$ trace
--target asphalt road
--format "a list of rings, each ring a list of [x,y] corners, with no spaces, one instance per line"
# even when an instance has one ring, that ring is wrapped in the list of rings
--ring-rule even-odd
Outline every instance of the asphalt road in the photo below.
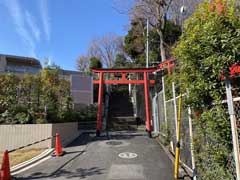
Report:
[[[149,139],[147,136],[139,134],[118,135],[112,136],[106,136],[97,138],[89,134],[84,134],[75,140],[69,147],[65,148],[66,154],[61,157],[53,157],[42,163],[14,177],[17,179],[25,180],[30,179],[55,179],[59,180],[66,179],[103,180],[172,180],[173,167],[172,163],[163,150],[154,139]],[[119,157],[119,153],[130,152],[123,154],[123,158]]]

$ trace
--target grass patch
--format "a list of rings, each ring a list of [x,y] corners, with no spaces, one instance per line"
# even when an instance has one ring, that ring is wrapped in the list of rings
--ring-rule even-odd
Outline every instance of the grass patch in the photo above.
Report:
[[[31,159],[32,158],[40,154],[47,149],[28,149],[26,150],[20,150],[10,153],[9,154],[10,165],[11,167],[18,164]],[[0,152],[0,165],[1,167],[3,156],[3,152]]]

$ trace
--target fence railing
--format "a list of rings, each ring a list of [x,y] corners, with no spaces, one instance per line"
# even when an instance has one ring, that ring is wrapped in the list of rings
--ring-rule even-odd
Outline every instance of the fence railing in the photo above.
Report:
[[[164,143],[168,143],[171,152],[174,154],[177,142],[176,140],[177,138],[177,117],[178,103],[177,103],[180,97],[178,96],[177,98],[174,94],[174,98],[167,100],[164,104],[163,93],[162,91],[156,95],[153,99],[152,103],[153,115],[153,128],[155,133],[158,133],[166,139],[167,138],[166,142]],[[193,175],[195,172],[195,163],[193,154],[192,141],[192,133],[193,135],[192,128],[192,120],[190,114],[190,108],[182,108],[181,117],[181,142],[180,140],[181,147],[181,151],[180,158],[181,156],[181,161],[185,166]],[[164,117],[164,108],[166,108],[166,116],[168,117]],[[185,94],[182,99],[186,98]],[[166,107],[163,107],[165,103]]]
[[[170,151],[174,154],[175,153],[177,132],[177,115],[179,96],[176,96],[174,82],[172,85],[172,98],[168,99],[169,100],[164,101],[164,90],[155,95],[152,100],[152,108],[153,130],[155,133],[159,133],[160,137],[165,141],[163,143],[168,146]],[[191,174],[194,180],[197,180],[197,174],[200,180],[202,175],[196,173],[196,167],[194,146],[193,137],[195,132],[192,118],[193,116],[191,107],[182,106],[181,117],[181,134],[180,147],[181,147],[180,154],[180,160],[182,164]],[[236,154],[237,156],[234,145],[233,146],[232,152],[229,156],[228,161],[226,165],[226,173],[230,173],[231,179],[238,179],[237,171]],[[222,101],[222,103],[228,105],[226,111],[232,108],[234,109],[233,116],[237,118],[237,122],[240,122],[240,97],[232,98],[234,103],[233,103],[232,107],[229,107],[229,96],[227,100]],[[184,102],[188,98],[187,94],[182,95],[182,99]],[[235,129],[232,127],[232,132]],[[230,118],[231,120],[231,111],[230,114]],[[239,132],[238,134],[239,138],[240,136]],[[232,140],[234,137],[232,134]],[[239,142],[234,142],[237,144]],[[166,111],[166,113],[163,112]]]

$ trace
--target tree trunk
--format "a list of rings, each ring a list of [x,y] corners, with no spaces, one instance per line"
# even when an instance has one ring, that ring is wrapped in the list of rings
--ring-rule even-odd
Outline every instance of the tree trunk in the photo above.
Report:
[[[162,62],[166,60],[167,59],[166,56],[166,51],[164,43],[165,44],[164,36],[166,24],[166,14],[164,14],[162,18],[163,19],[159,19],[160,25],[160,29],[159,27],[158,33],[160,40],[160,46],[161,60]]]
[[[164,38],[162,30],[159,30],[160,43],[160,47],[161,59],[162,62],[166,60],[166,52],[164,44]]]

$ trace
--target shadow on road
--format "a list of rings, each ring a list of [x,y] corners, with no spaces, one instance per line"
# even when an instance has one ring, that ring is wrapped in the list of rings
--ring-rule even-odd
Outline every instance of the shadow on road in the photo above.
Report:
[[[71,168],[73,162],[79,158],[83,154],[88,152],[88,147],[93,143],[99,141],[99,142],[109,140],[126,140],[131,139],[137,136],[146,136],[143,134],[132,134],[108,135],[103,136],[99,137],[95,137],[93,134],[85,133],[81,135],[74,141],[65,148],[64,147],[65,152],[64,156],[60,157],[52,158],[50,160],[40,164],[40,165],[35,168],[31,169],[29,173],[23,173],[23,176],[17,176],[13,179],[25,180],[34,179],[53,179],[57,178],[66,179],[71,179],[75,178],[82,179],[92,176],[100,175],[105,173],[106,169],[95,166],[88,168],[77,168],[75,167]]]
[[[138,136],[147,136],[147,133],[141,133],[135,134],[138,131],[130,131],[127,133],[119,133],[115,135],[109,135],[111,134],[107,132],[106,135],[103,135],[99,137],[97,137],[93,134],[89,133],[85,133],[79,136],[77,139],[67,146],[67,148],[76,147],[74,146],[88,145],[94,142],[98,141],[115,140],[127,140],[132,139]],[[131,134],[132,132],[133,134]]]
[[[90,176],[99,175],[103,174],[103,169],[96,167],[92,167],[88,169],[79,168],[74,171],[69,171],[61,169],[58,170],[52,174],[48,174],[40,172],[33,173],[31,176],[23,178],[16,178],[14,179],[22,180],[39,179],[46,179],[44,178],[50,179],[54,179],[60,177],[65,179],[78,178],[86,178]]]

